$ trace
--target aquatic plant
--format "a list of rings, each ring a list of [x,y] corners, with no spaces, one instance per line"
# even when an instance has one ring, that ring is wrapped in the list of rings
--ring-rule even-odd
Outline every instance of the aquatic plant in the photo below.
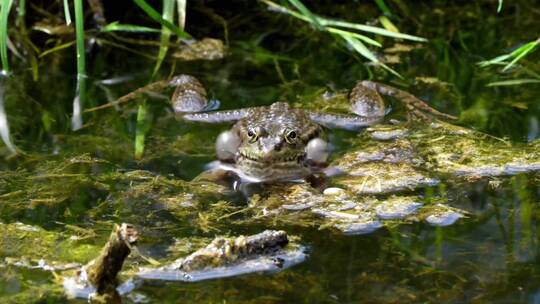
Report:
[[[2,70],[0,74],[0,137],[12,154],[18,153],[15,146],[12,142],[5,108],[5,85],[10,72],[8,60],[7,47],[8,42],[7,27],[9,13],[14,0],[8,0],[3,2],[0,11],[0,57],[2,65]]]
[[[504,65],[500,72],[505,73],[516,67],[517,63],[535,51],[540,43],[540,38],[522,45],[511,52],[501,55],[489,60],[479,62],[478,65],[484,68],[492,66],[497,66]],[[525,67],[515,69],[522,72],[530,78],[521,78],[496,81],[488,83],[487,86],[503,86],[518,85],[530,83],[540,83],[540,74],[537,73]]]
[[[159,51],[152,75],[150,78],[150,82],[155,81],[158,72],[164,60],[168,50],[171,33],[171,29],[176,31],[175,27],[171,27],[172,23],[171,22],[174,16],[175,2],[164,0],[163,3],[163,7],[162,18],[157,19],[162,25]],[[138,109],[135,143],[135,158],[141,158],[144,152],[145,133],[146,133],[148,129],[146,100],[143,100]],[[147,4],[145,4],[143,0],[135,0],[136,3],[155,19],[156,19],[156,15]],[[184,12],[183,15],[185,15],[186,5],[186,1],[178,1],[179,8],[179,12]],[[186,35],[181,35],[186,32],[182,32],[184,31],[176,33],[181,37],[186,37]]]
[[[83,7],[82,0],[74,0],[75,8],[76,36],[77,68],[77,81],[76,96],[73,102],[72,125],[72,130],[79,130],[82,126],[82,109],[85,103],[86,99],[86,64],[85,43],[84,20]],[[66,14],[66,21],[69,22],[68,18],[69,14]]]
[[[289,0],[289,3],[295,7],[297,11],[283,6],[269,0],[260,0],[266,4],[273,10],[288,14],[298,19],[311,24],[316,30],[328,32],[337,38],[342,40],[356,52],[370,61],[381,66],[396,76],[401,77],[401,75],[379,60],[375,54],[367,48],[364,42],[373,46],[378,47],[382,46],[379,42],[365,35],[354,32],[353,30],[399,39],[403,39],[422,42],[428,41],[425,38],[399,33],[395,27],[390,30],[378,27],[327,18],[315,15],[299,0]],[[383,2],[379,1],[378,4],[382,5]],[[388,23],[389,19],[385,19]]]

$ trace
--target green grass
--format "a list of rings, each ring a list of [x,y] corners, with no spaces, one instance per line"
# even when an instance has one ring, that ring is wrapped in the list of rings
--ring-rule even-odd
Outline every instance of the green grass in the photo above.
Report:
[[[392,14],[389,8],[384,1],[385,0],[374,0],[374,1],[381,11],[387,16],[391,16]]]
[[[487,86],[512,86],[526,84],[536,83],[540,83],[540,79],[535,79],[526,78],[522,79],[515,79],[498,81],[494,82],[490,82]]]
[[[71,16],[69,8],[69,2],[68,0],[64,0],[63,2],[64,14],[65,21],[67,25],[70,25],[72,21],[71,18]]]
[[[142,26],[130,24],[121,24],[118,22],[113,22],[108,24],[102,28],[101,29],[102,32],[112,32],[117,31],[124,32],[145,33],[158,33],[162,30],[155,28],[153,28]]]
[[[191,38],[191,35],[190,35],[172,23],[172,19],[168,20],[164,18],[144,0],[133,0],[135,4],[141,8],[149,17],[158,22],[164,27],[168,28],[171,31],[175,33],[178,37],[183,38]],[[172,0],[163,0],[163,6],[168,5],[174,3]]]
[[[524,44],[518,48],[511,52],[501,55],[489,60],[478,62],[478,65],[483,68],[494,66],[504,66],[501,70],[502,73],[506,73],[510,71],[514,68],[517,72],[521,72],[528,75],[528,78],[509,79],[491,82],[486,85],[489,86],[506,86],[527,84],[540,82],[540,76],[532,71],[529,70],[525,67],[518,67],[517,63],[534,52],[540,44],[540,38]]]
[[[274,10],[288,14],[298,19],[311,24],[320,31],[327,32],[333,35],[333,36],[349,45],[352,49],[363,57],[387,70],[396,76],[401,77],[397,72],[379,60],[375,54],[364,44],[364,42],[377,47],[381,47],[381,44],[368,36],[352,31],[353,30],[398,39],[402,39],[421,42],[428,41],[424,38],[405,34],[379,27],[326,18],[313,14],[300,0],[289,0],[289,3],[298,10],[295,10],[278,4],[269,0],[260,0]],[[380,0],[377,4],[381,5]],[[385,19],[388,24],[390,21]]]
[[[155,81],[159,71],[168,51],[171,33],[171,28],[166,23],[171,23],[174,17],[175,2],[168,0],[163,0],[163,4],[162,19],[167,22],[162,22],[162,26],[160,38],[160,46],[158,55],[150,81],[150,83]],[[135,158],[139,159],[143,156],[145,147],[145,136],[149,128],[149,123],[147,117],[147,110],[146,100],[145,100],[138,106],[135,142]]]
[[[534,52],[540,43],[540,38],[525,44],[513,51],[509,53],[501,55],[492,59],[486,61],[482,61],[478,63],[481,67],[486,67],[501,64],[505,64],[504,68],[502,69],[502,73],[507,71],[516,65],[516,63],[528,55]],[[511,59],[511,61],[507,61]]]
[[[14,0],[3,0],[2,5],[0,9],[0,57],[2,64],[3,74],[9,74],[9,68],[7,48],[7,42],[8,38],[7,29],[9,14]]]

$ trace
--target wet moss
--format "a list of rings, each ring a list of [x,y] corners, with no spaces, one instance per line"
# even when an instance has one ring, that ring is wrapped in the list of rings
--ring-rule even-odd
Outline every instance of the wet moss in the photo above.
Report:
[[[38,260],[43,259],[50,262],[54,261],[62,263],[81,262],[85,262],[99,251],[99,246],[92,243],[87,242],[92,240],[81,241],[74,237],[68,233],[62,232],[48,231],[37,226],[32,226],[18,222],[10,224],[0,224],[0,231],[2,231],[0,238],[0,257],[6,258],[6,257],[18,259],[20,257],[24,257],[36,263]]]

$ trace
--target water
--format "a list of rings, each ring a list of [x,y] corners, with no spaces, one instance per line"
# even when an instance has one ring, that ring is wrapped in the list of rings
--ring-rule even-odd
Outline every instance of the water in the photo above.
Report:
[[[474,179],[418,190],[419,195],[445,196],[450,205],[468,212],[467,217],[448,227],[434,227],[422,221],[390,225],[367,235],[347,236],[333,229],[321,229],[304,221],[269,220],[251,221],[243,213],[217,220],[247,206],[244,197],[215,185],[196,186],[187,182],[203,171],[204,165],[215,159],[212,142],[227,125],[204,126],[176,122],[162,97],[149,100],[150,125],[144,158],[136,161],[133,156],[137,102],[85,115],[83,129],[70,133],[70,110],[76,87],[74,48],[48,55],[40,61],[38,81],[34,81],[26,63],[15,61],[14,78],[6,83],[5,105],[14,142],[26,154],[0,162],[0,266],[0,299],[4,302],[85,302],[66,299],[57,278],[50,272],[13,265],[25,259],[85,263],[96,256],[114,223],[129,222],[137,226],[142,237],[138,247],[143,255],[165,263],[187,254],[211,240],[214,236],[257,233],[265,229],[281,229],[300,237],[300,243],[308,248],[308,260],[282,272],[247,275],[192,283],[178,282],[144,281],[135,291],[123,297],[124,302],[279,303],[416,303],[421,302],[536,303],[540,300],[539,235],[540,176],[531,173],[508,178]],[[504,1],[503,12],[496,14],[496,1],[476,1],[465,4],[431,3],[390,4],[400,31],[428,38],[428,44],[403,43],[420,47],[400,55],[401,64],[392,66],[404,76],[401,80],[379,68],[366,68],[358,57],[331,37],[289,17],[265,10],[264,6],[242,1],[194,4],[188,15],[186,30],[195,36],[225,38],[220,15],[227,23],[230,53],[225,59],[209,62],[165,62],[160,77],[181,73],[193,74],[204,83],[211,97],[219,100],[225,109],[267,104],[284,99],[298,106],[307,106],[318,96],[351,88],[357,80],[370,78],[404,88],[442,111],[458,115],[460,125],[510,140],[515,144],[538,141],[539,85],[531,84],[509,87],[486,87],[487,83],[507,78],[531,77],[519,68],[502,75],[499,68],[481,69],[475,63],[513,50],[521,44],[536,39],[540,23],[535,1]],[[144,85],[150,77],[154,62],[103,43],[115,38],[102,33],[89,54],[89,108]],[[381,15],[374,3],[342,3],[321,3],[312,8],[316,13],[365,23]],[[330,133],[336,158],[346,154],[359,137],[354,132],[338,131]],[[111,5],[105,11],[126,23],[141,24],[137,9],[120,9]],[[123,280],[131,276],[138,264],[147,265],[147,261],[136,255],[127,261]],[[538,74],[538,54],[531,54],[522,64]],[[99,80],[127,76],[125,83],[105,84]],[[399,118],[399,105],[394,102],[391,115]],[[136,47],[141,51],[154,55],[155,48]],[[385,48],[396,43],[384,38]],[[36,41],[45,38],[34,32]],[[29,24],[39,18],[29,17]]]

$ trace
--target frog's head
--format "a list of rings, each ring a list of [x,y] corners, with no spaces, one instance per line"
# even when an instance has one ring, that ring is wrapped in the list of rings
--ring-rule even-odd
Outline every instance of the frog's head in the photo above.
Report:
[[[321,155],[321,149],[326,150],[326,146],[320,147],[322,127],[310,120],[302,110],[292,109],[285,103],[278,102],[267,108],[256,108],[245,118],[239,121],[233,128],[228,136],[236,140],[234,158],[239,170],[245,174],[263,180],[285,179],[300,178],[310,173],[305,162],[312,156],[316,156],[315,162],[324,163],[328,154]]]

